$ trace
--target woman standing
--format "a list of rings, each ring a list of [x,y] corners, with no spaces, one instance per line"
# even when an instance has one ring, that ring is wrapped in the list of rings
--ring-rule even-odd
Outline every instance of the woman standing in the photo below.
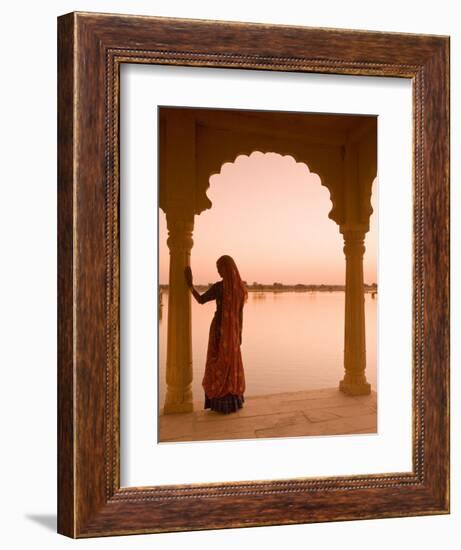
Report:
[[[212,285],[204,294],[200,295],[194,288],[191,267],[185,267],[185,276],[187,284],[197,302],[203,304],[212,300],[216,300],[216,310],[210,327],[208,347],[204,378],[202,383],[205,393],[205,404],[204,408],[223,413],[235,412],[243,406],[245,386],[245,380],[240,347],[242,336],[243,306],[247,296],[247,292],[241,278],[237,267],[232,257],[225,255],[219,258],[216,265],[222,280]]]

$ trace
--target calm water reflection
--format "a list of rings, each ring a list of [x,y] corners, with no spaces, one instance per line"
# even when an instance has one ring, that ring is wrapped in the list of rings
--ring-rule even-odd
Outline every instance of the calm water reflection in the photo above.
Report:
[[[265,292],[250,292],[244,311],[242,353],[246,379],[246,396],[332,387],[336,387],[343,375],[344,319],[344,292],[283,292],[279,293]],[[201,401],[203,394],[201,383],[205,364],[209,327],[215,308],[214,301],[200,306],[192,299],[193,361],[194,380],[193,385],[194,401]],[[367,379],[376,390],[376,332],[377,298],[372,299],[370,294],[365,296],[367,363]],[[159,324],[160,368],[160,405],[164,401],[168,302],[168,294],[163,292],[162,318]]]

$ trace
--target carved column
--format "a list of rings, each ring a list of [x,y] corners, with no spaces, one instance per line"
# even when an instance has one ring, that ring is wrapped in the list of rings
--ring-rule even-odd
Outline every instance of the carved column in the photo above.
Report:
[[[193,244],[193,220],[185,220],[183,216],[173,216],[173,213],[167,213],[167,220],[169,235],[167,242],[170,253],[169,284],[168,299],[168,322],[166,374],[167,390],[164,407],[164,414],[191,412],[193,408],[192,389],[192,345],[191,322],[191,296],[184,279],[184,267],[190,264],[190,254]]]
[[[340,383],[340,390],[344,393],[350,395],[365,395],[370,393],[371,389],[365,375],[366,363],[365,322],[363,266],[363,257],[365,250],[364,242],[365,231],[343,231],[344,243],[344,250],[346,261],[345,315],[344,367],[345,371],[344,379]]]

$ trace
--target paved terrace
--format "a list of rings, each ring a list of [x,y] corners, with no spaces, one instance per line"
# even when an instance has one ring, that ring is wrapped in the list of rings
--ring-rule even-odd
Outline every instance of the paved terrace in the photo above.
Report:
[[[343,394],[336,388],[266,395],[250,397],[246,397],[244,406],[240,411],[227,415],[203,410],[203,403],[194,403],[195,410],[191,413],[164,415],[160,416],[160,442],[220,440],[329,435],[373,433],[377,432],[377,406],[376,393],[366,396],[349,397]]]

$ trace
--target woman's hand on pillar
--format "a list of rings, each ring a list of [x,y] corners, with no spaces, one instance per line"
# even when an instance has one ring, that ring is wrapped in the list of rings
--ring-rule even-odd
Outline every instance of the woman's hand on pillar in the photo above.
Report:
[[[184,270],[184,272],[186,283],[189,288],[192,288],[193,284],[193,280],[192,271],[190,266],[186,266]]]

